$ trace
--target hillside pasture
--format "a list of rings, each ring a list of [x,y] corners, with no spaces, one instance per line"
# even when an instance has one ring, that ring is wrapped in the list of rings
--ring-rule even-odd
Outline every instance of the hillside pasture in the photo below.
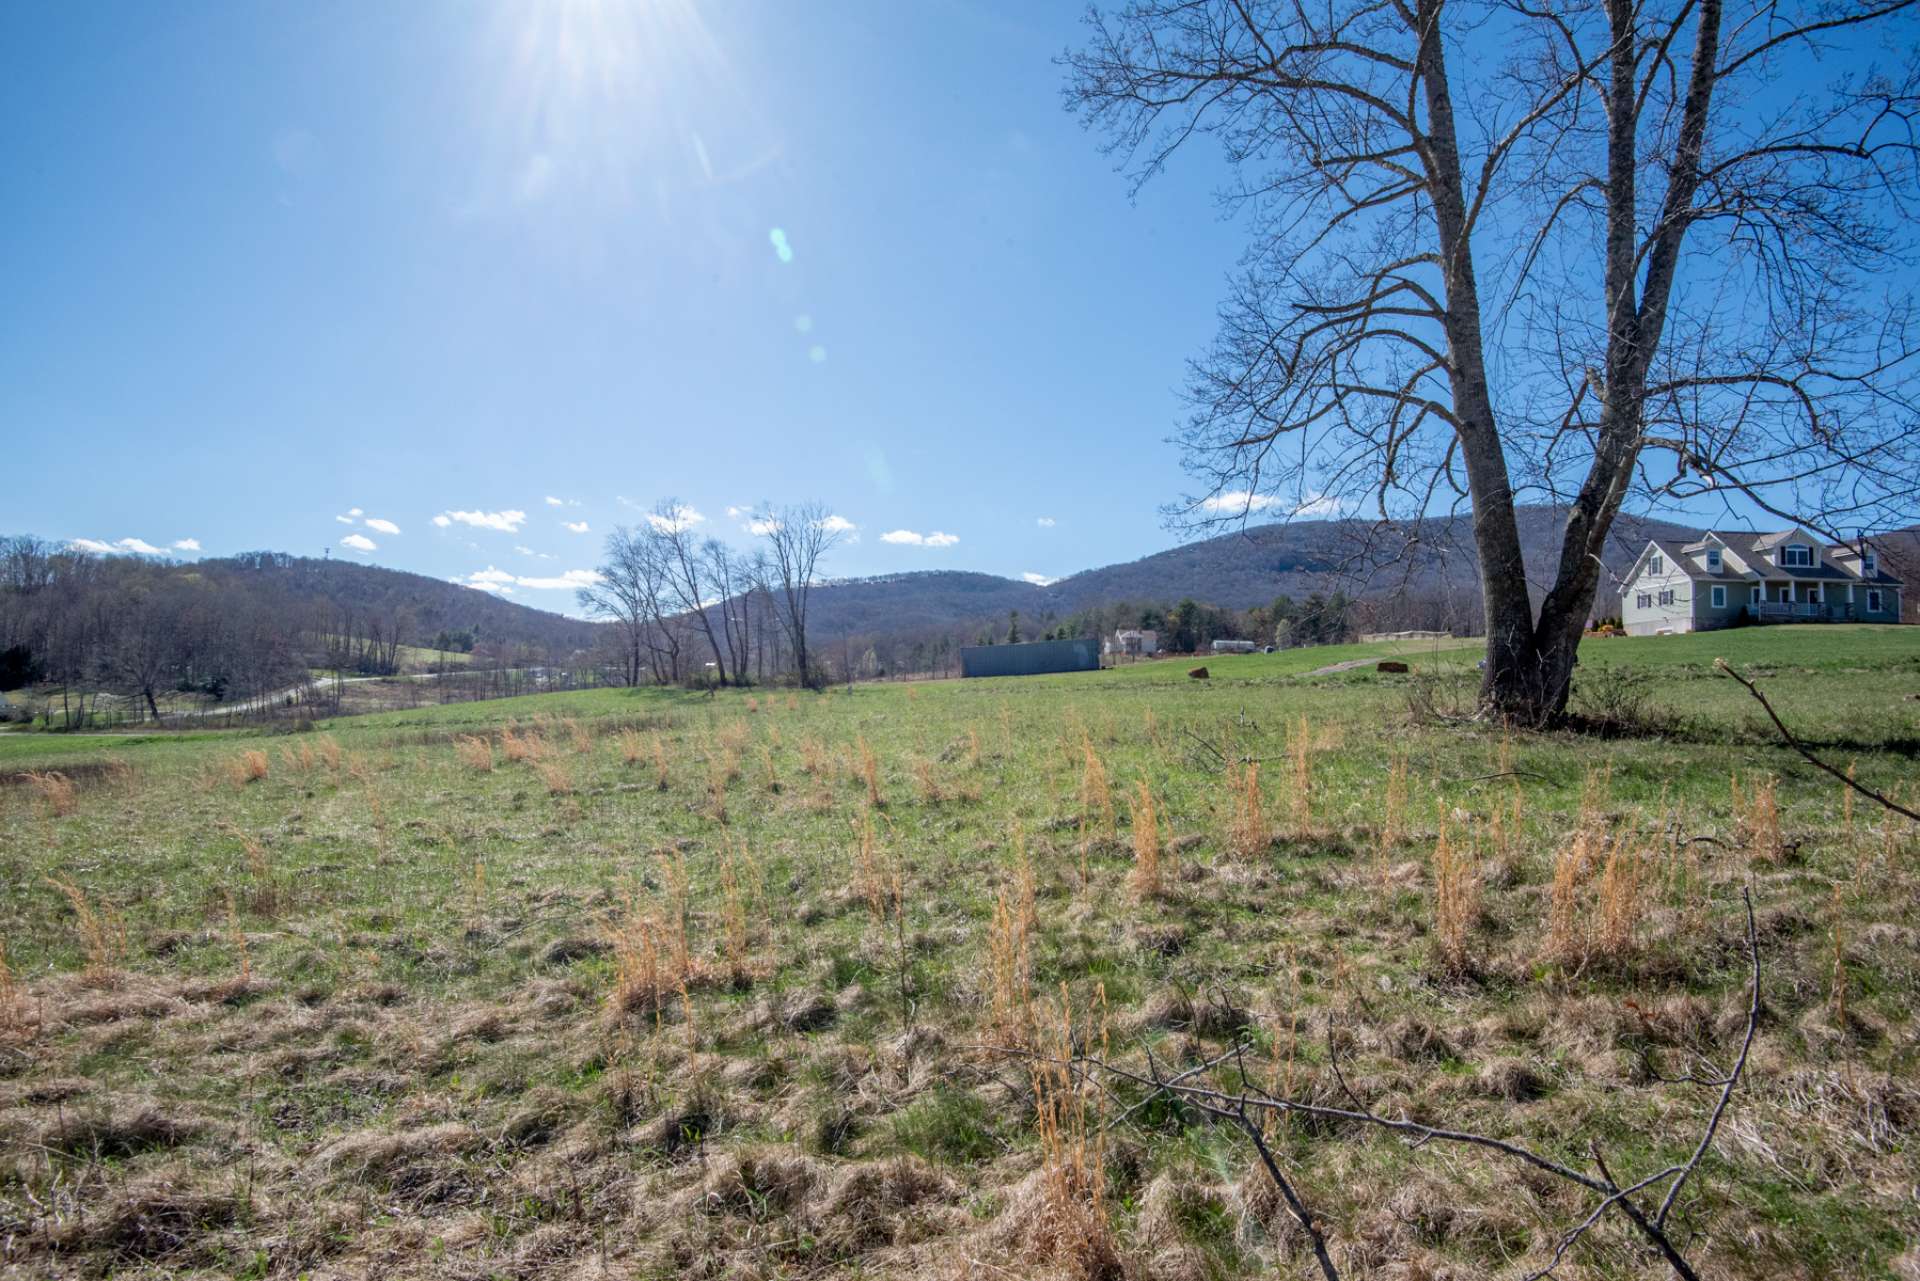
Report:
[[[1189,1071],[1242,1042],[1249,1073],[1273,1093],[1487,1133],[1590,1170],[1596,1148],[1623,1181],[1687,1159],[1737,1050],[1748,996],[1742,889],[1756,906],[1764,1019],[1725,1124],[1673,1214],[1687,1255],[1710,1277],[1910,1275],[1915,1268],[1916,1023],[1920,829],[1856,797],[1779,745],[1748,694],[1710,668],[1716,654],[1768,673],[1761,683],[1806,739],[1875,789],[1920,799],[1920,639],[1901,629],[1820,627],[1589,643],[1579,679],[1633,713],[1602,734],[1513,734],[1438,717],[1475,677],[1472,648],[1403,653],[1414,673],[1310,672],[1377,654],[1350,647],[1200,660],[1053,677],[863,685],[850,692],[590,690],[345,718],[303,734],[0,739],[0,940],[0,1273],[11,1276],[1234,1277],[1312,1274],[1309,1246],[1236,1129],[1121,1080],[1068,1077],[1030,1057],[1089,1047],[1134,1070]],[[1510,1278],[1544,1266],[1594,1198],[1497,1153],[1294,1116],[1265,1129],[1349,1276]],[[1569,1248],[1565,1276],[1661,1275],[1625,1219],[1611,1213]]]

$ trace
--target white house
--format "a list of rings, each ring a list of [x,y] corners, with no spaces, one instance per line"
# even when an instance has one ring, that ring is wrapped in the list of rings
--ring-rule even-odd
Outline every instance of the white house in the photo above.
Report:
[[[1901,582],[1887,572],[1870,540],[1829,546],[1804,528],[1770,532],[1711,531],[1693,543],[1651,539],[1627,574],[1621,620],[1630,635],[1692,632],[1728,626],[1741,616],[1760,622],[1899,622]]]
[[[1105,642],[1104,649],[1107,654],[1141,657],[1154,655],[1158,649],[1157,631],[1125,629],[1117,632]]]

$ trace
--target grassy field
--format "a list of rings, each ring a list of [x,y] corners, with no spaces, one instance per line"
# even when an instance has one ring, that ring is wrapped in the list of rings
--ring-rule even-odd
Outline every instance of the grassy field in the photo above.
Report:
[[[1712,1150],[1673,1212],[1677,1240],[1705,1277],[1915,1276],[1920,972],[1920,826],[1889,817],[1778,745],[1749,695],[1710,668],[1717,654],[1753,670],[1802,736],[1870,786],[1920,799],[1920,630],[1829,627],[1590,642],[1583,651],[1581,706],[1615,717],[1618,736],[1526,735],[1434,720],[1471,687],[1474,650],[1356,646],[1210,659],[1204,683],[1179,660],[1062,677],[866,686],[824,694],[600,690],[360,716],[284,737],[1,738],[0,1276],[1237,1277],[1314,1274],[1307,1243],[1236,1129],[1114,1078],[1071,1079],[1013,1051],[1098,1050],[1127,1067],[1183,1072],[1244,1041],[1251,1076],[1283,1095],[1497,1135],[1590,1172],[1595,1144],[1622,1183],[1687,1158],[1718,1093],[1697,1083],[1733,1063],[1748,998],[1740,890],[1751,888],[1763,961],[1760,1036]],[[1297,1116],[1266,1131],[1350,1277],[1520,1277],[1543,1265],[1596,1198],[1495,1153]],[[1617,1213],[1571,1248],[1562,1275],[1614,1279],[1663,1273]],[[1321,669],[1392,653],[1416,666],[1412,676]]]

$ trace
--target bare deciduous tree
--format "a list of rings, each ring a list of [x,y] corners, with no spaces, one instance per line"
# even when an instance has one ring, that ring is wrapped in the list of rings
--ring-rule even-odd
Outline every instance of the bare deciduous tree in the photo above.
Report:
[[[843,527],[823,502],[809,501],[776,510],[764,503],[754,526],[767,541],[771,554],[778,613],[792,649],[797,677],[803,686],[812,687],[816,679],[807,644],[807,619],[809,600],[820,559],[838,543]]]
[[[1920,432],[1914,431],[1915,317],[1895,272],[1909,243],[1902,222],[1916,187],[1913,0],[1581,0],[1541,6],[1526,0],[1137,0],[1112,17],[1093,16],[1090,44],[1068,57],[1070,101],[1147,180],[1197,133],[1216,136],[1236,177],[1223,198],[1248,216],[1254,239],[1213,348],[1192,364],[1185,458],[1205,490],[1178,509],[1194,525],[1370,504],[1385,523],[1470,503],[1488,639],[1482,711],[1537,724],[1564,713],[1577,646],[1595,599],[1608,529],[1626,501],[1650,508],[1716,496],[1830,533],[1909,520],[1920,485]],[[1514,510],[1523,500],[1563,506],[1565,528],[1536,616]]]

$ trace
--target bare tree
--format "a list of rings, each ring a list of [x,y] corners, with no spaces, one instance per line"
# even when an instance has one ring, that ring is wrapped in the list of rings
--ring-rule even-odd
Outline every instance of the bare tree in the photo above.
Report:
[[[1192,367],[1185,459],[1205,488],[1174,513],[1194,525],[1370,504],[1384,523],[1470,503],[1488,640],[1482,712],[1537,724],[1561,716],[1611,525],[1625,502],[1655,508],[1706,497],[1837,532],[1909,519],[1920,488],[1920,434],[1914,424],[1915,318],[1896,268],[1910,244],[1901,222],[1916,188],[1913,0],[1580,0],[1541,6],[1528,0],[1137,0],[1110,19],[1094,15],[1088,47],[1068,57],[1070,101],[1147,180],[1196,133],[1218,137],[1236,177],[1224,197],[1254,231],[1245,270],[1222,308],[1218,340]],[[1535,616],[1515,508],[1530,499],[1564,507],[1560,549]]]
[[[620,525],[607,536],[597,582],[576,592],[577,603],[588,615],[607,620],[619,636],[619,669],[624,685],[638,685],[649,666],[646,660],[648,635],[657,613],[659,578],[656,559],[646,535]]]
[[[820,559],[838,543],[843,528],[826,505],[818,501],[809,501],[776,510],[764,503],[755,523],[771,551],[777,610],[792,650],[797,677],[802,686],[813,687],[815,677],[807,644],[807,618],[809,599]]]
[[[713,597],[713,586],[708,577],[708,563],[704,548],[693,532],[698,517],[684,504],[674,497],[660,501],[647,519],[657,542],[666,572],[669,594],[677,612],[690,618],[706,637],[721,684],[729,683],[728,656],[708,608],[718,602]]]

